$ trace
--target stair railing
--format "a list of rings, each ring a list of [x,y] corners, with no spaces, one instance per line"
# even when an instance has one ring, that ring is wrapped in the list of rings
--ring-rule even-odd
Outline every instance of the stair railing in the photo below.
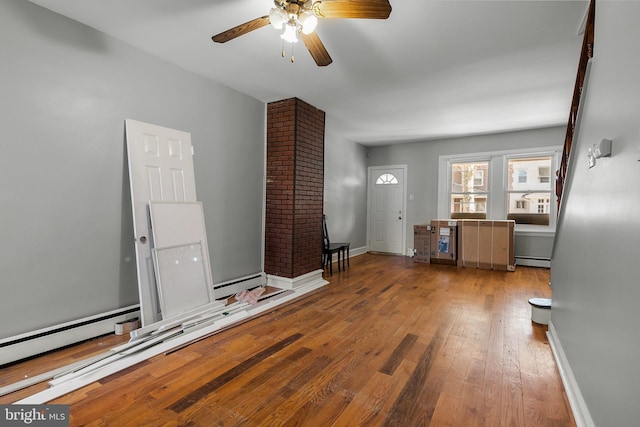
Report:
[[[595,0],[591,0],[585,25],[583,39],[576,80],[575,82],[572,101],[566,133],[563,151],[559,168],[556,172],[556,191],[558,211],[559,213],[564,186],[567,176],[567,171],[579,108],[588,62],[593,57],[594,47],[595,7]]]

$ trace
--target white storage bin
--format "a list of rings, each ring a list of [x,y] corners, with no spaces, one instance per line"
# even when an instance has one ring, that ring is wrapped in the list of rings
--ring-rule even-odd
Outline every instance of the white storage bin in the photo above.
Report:
[[[528,300],[531,307],[531,320],[535,323],[546,325],[549,323],[550,317],[551,308],[552,300],[545,298],[532,298]]]

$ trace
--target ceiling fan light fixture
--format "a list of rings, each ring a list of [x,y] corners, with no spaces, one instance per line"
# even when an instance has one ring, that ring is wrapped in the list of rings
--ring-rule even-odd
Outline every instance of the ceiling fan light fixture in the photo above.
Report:
[[[312,33],[316,29],[318,22],[317,18],[312,11],[308,10],[300,14],[298,19],[302,28],[302,32],[307,35]]]
[[[243,23],[211,37],[214,43],[225,43],[238,37],[263,27],[270,25],[276,29],[281,31],[280,35],[284,51],[284,41],[290,42],[293,53],[293,43],[297,43],[299,37],[317,65],[323,67],[331,64],[332,60],[320,38],[315,30],[319,20],[325,18],[388,19],[392,9],[389,0],[273,0],[273,5],[268,14]]]
[[[294,20],[293,22],[289,21],[285,26],[285,29],[283,33],[280,37],[284,40],[290,43],[296,43],[298,42],[297,33],[297,26]]]
[[[275,7],[270,10],[269,17],[269,21],[272,26],[276,29],[282,29],[285,24],[287,23],[288,19],[288,15],[283,9]]]

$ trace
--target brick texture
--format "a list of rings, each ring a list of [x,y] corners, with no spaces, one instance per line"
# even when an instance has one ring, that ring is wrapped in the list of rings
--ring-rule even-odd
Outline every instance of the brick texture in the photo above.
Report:
[[[265,252],[265,272],[282,277],[295,278],[321,268],[322,240],[322,222],[324,179],[324,137],[325,113],[297,98],[292,98],[267,104],[267,162]]]

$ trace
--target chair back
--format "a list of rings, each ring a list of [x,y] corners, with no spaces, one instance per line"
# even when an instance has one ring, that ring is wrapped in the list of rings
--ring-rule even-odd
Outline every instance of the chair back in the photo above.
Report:
[[[327,227],[326,222],[326,216],[327,215],[323,214],[323,241],[323,249],[328,249],[330,245],[330,241]]]

